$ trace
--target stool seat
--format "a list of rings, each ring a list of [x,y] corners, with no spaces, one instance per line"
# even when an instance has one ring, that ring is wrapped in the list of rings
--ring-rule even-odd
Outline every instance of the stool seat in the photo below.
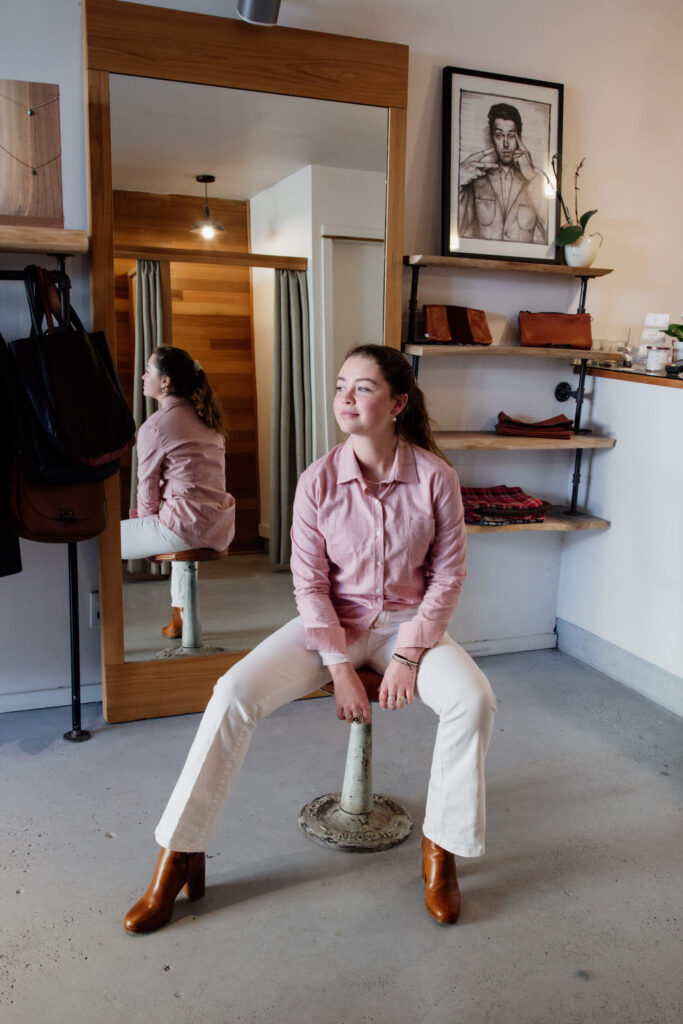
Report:
[[[197,548],[174,552],[160,554],[149,556],[149,560],[157,563],[170,562],[181,562],[218,560],[228,555],[228,549],[218,551],[208,548]]]
[[[228,555],[228,549],[219,551],[208,548],[196,548],[150,556],[149,561],[157,563],[169,562],[183,563],[187,566],[183,571],[186,578],[185,604],[183,608],[183,620],[182,639],[180,647],[165,648],[157,652],[157,659],[222,653],[224,648],[204,646],[199,610],[198,581],[198,562],[218,560]]]
[[[306,836],[318,844],[349,852],[367,852],[388,849],[404,841],[412,830],[413,824],[409,812],[392,798],[372,793],[372,723],[357,722],[349,724],[349,741],[342,792],[317,797],[303,808],[299,817],[299,825]],[[366,665],[356,670],[370,701],[377,703],[382,676]],[[331,681],[320,688],[331,694],[334,688]]]

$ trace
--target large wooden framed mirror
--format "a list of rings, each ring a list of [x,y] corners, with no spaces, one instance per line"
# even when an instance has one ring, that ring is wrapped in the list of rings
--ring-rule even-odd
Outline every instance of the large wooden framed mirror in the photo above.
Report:
[[[277,27],[265,29],[238,21],[110,0],[83,0],[87,89],[90,203],[92,326],[105,331],[113,349],[116,336],[112,135],[112,75],[265,94],[302,98],[383,109],[386,113],[387,137],[384,243],[383,322],[384,344],[399,346],[400,337],[408,47],[395,44]],[[118,475],[107,482],[108,525],[100,540],[100,598],[104,718],[111,722],[202,711],[217,677],[246,653],[235,650],[212,656],[170,660],[126,661],[119,528],[120,488]]]

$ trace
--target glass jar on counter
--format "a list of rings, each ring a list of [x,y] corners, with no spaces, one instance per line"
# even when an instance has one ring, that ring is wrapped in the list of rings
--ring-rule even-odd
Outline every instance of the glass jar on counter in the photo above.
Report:
[[[646,372],[654,373],[661,372],[669,360],[670,350],[668,346],[658,345],[647,345],[647,352],[646,364],[645,368]]]

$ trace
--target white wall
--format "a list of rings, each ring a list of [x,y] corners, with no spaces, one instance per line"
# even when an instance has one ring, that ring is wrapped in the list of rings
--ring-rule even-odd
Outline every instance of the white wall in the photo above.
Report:
[[[272,255],[305,257],[310,260],[312,253],[312,168],[308,166],[298,171],[250,199],[250,247],[253,252]],[[252,274],[253,324],[258,426],[258,456],[260,499],[259,529],[262,536],[269,536],[271,423],[273,377],[274,295],[274,271],[254,267]]]
[[[593,222],[606,238],[599,261],[616,272],[589,287],[589,308],[602,320],[639,328],[645,310],[680,311],[682,208],[679,198],[683,142],[678,126],[683,77],[678,51],[683,25],[683,9],[677,0],[603,0],[577,0],[571,5],[545,0],[481,0],[476,6],[467,0],[373,0],[322,0],[305,5],[284,1],[280,14],[280,25],[396,41],[411,47],[406,184],[406,252],[438,252],[440,210],[441,70],[446,64],[565,83],[565,158],[568,169],[586,155],[582,198],[599,212]],[[681,504],[680,474],[673,469],[647,508],[635,504],[630,530],[566,541],[559,601],[562,614],[586,621],[599,635],[629,643],[637,655],[659,657],[676,666],[668,615],[650,616],[646,628],[626,631],[618,623],[635,619],[640,608],[658,607],[680,594],[670,552],[662,537],[649,542],[649,559],[636,576],[621,569],[639,557],[635,550],[652,523],[665,523],[667,508]],[[0,49],[4,77],[60,83],[66,227],[85,227],[85,159],[82,110],[80,12],[78,0],[26,0],[4,12]],[[633,492],[643,493],[651,477],[637,454],[624,410],[627,405],[647,411],[638,421],[643,445],[667,466],[677,467],[681,391],[596,381],[596,402],[605,401],[605,426],[621,435],[616,450],[595,457],[590,500],[612,520]],[[42,545],[39,570],[32,559],[24,576],[0,580],[10,657],[1,686],[4,693],[26,689],[23,668],[35,679],[35,668],[48,660],[40,634],[60,635],[65,594],[61,556]],[[572,289],[522,275],[508,278],[468,272],[457,282],[437,276],[424,294],[442,301],[461,301],[512,317],[520,308],[571,309],[576,299]],[[473,537],[463,624],[481,602],[486,574],[495,573],[496,590],[515,595],[513,564],[521,547],[501,536],[490,540],[480,568]],[[479,407],[479,391],[486,397],[486,416],[507,407],[521,387],[507,365],[471,386],[475,369],[468,370],[467,390],[455,393],[463,412]],[[176,0],[163,6],[225,16],[235,14],[231,0]],[[19,606],[12,596],[20,587],[25,601],[40,590],[50,606],[37,634],[30,603]],[[0,298],[0,324],[9,336],[20,319],[21,298]],[[600,566],[600,598],[590,598],[590,613],[580,607],[591,584],[581,565]],[[537,402],[555,409],[546,389],[557,374],[549,370],[539,378]],[[623,457],[631,467],[629,494],[619,491],[627,474],[607,465]],[[41,678],[46,689],[64,679],[57,661]],[[513,543],[500,561],[506,572],[497,572],[491,551],[500,543]],[[86,652],[83,671],[87,680],[97,677],[96,660]],[[544,579],[558,558],[542,555]],[[604,496],[596,492],[598,469],[605,488]],[[523,462],[516,462],[519,474],[532,472]],[[527,559],[538,567],[538,546]],[[76,270],[77,285],[82,292],[82,271]],[[538,631],[545,631],[545,620],[538,616]]]
[[[595,380],[593,419],[608,425],[618,439],[615,449],[602,455],[599,467],[594,466],[590,482],[590,505],[599,514],[610,518],[612,525],[596,546],[583,539],[565,554],[562,565],[557,616],[670,673],[683,677],[683,474],[681,470],[680,436],[683,429],[683,391],[675,389],[637,385],[629,381]]]

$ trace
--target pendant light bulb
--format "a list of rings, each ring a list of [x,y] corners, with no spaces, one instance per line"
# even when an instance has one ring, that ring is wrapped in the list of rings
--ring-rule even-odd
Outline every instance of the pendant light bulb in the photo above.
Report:
[[[210,240],[214,239],[217,233],[225,230],[221,224],[211,218],[208,204],[207,185],[215,181],[215,176],[211,175],[197,175],[196,179],[199,183],[204,185],[205,197],[205,203],[202,219],[194,224],[191,229],[193,233],[198,234],[206,240]]]

